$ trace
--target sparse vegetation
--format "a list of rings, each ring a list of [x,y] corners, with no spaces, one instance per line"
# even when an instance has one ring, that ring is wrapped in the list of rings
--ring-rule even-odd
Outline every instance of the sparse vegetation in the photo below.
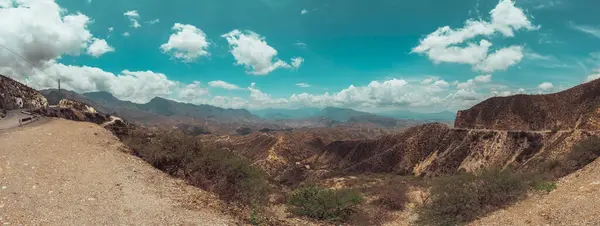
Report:
[[[560,160],[555,160],[547,162],[545,168],[552,174],[554,178],[562,177],[574,172],[584,167],[595,160],[600,156],[600,136],[590,136],[577,144],[573,146],[571,151],[564,159]]]
[[[150,131],[142,129],[132,131],[123,142],[129,146],[135,154],[159,169],[171,175],[182,177],[194,185],[216,193],[222,199],[229,202],[237,202],[247,205],[263,204],[267,200],[269,189],[265,174],[261,171],[251,166],[250,162],[228,151],[205,146],[197,140],[178,131]]]
[[[548,193],[556,189],[557,187],[557,186],[556,182],[547,180],[543,180],[538,182],[537,181],[534,185],[534,188],[535,190]]]
[[[575,145],[572,150],[567,157],[566,163],[564,167],[567,174],[575,171],[584,167],[588,164],[592,162],[600,156],[600,136],[592,136],[588,138]]]
[[[529,188],[530,180],[529,175],[514,172],[511,170],[502,170],[495,168],[496,169],[486,170],[479,173],[465,173],[457,175],[445,177],[441,177],[434,180],[431,188],[429,201],[422,206],[419,210],[420,217],[417,222],[422,225],[454,225],[466,223],[495,210],[502,208],[517,201],[525,195]]]
[[[404,209],[406,205],[409,200],[407,193],[408,189],[406,185],[402,184],[396,184],[385,187],[383,191],[379,195],[377,202],[382,205],[387,209],[395,211]]]
[[[247,135],[252,133],[252,129],[247,127],[240,127],[236,129],[236,133],[239,135]]]
[[[346,221],[352,214],[356,212],[356,206],[362,202],[362,196],[357,192],[345,189],[334,190],[316,186],[310,186],[297,189],[290,196],[288,202],[290,212],[298,215],[305,216],[316,219],[340,222]]]

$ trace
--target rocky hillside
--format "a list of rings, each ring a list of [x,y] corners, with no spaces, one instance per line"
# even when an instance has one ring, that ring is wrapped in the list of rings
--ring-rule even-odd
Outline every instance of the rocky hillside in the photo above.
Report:
[[[512,166],[516,168],[536,168],[541,167],[546,163],[562,157],[570,151],[573,144],[594,134],[590,132],[581,130],[550,132],[524,132],[454,129],[442,124],[434,123],[411,128],[400,134],[384,136],[378,139],[341,141],[333,142],[324,148],[323,152],[309,163],[319,169],[331,170],[349,173],[396,173],[404,175],[420,175],[431,176],[455,173],[461,170],[471,171],[477,169],[496,165],[503,166]]]
[[[199,137],[204,141],[209,144],[235,151],[251,160],[255,164],[267,172],[270,176],[275,177],[280,175],[282,171],[321,153],[331,142],[342,140],[356,139],[361,140],[384,134],[384,130],[368,129],[364,129],[349,127],[338,127],[334,128],[307,128],[290,131],[255,132],[245,136],[217,136],[213,135]]]
[[[578,129],[595,130],[600,129],[600,80],[595,80],[554,94],[538,95],[520,95],[505,97],[494,97],[480,103],[467,110],[459,111],[456,118],[455,123],[455,128],[479,128],[505,130],[559,130]]]
[[[22,108],[35,108],[33,109],[44,107],[49,105],[46,98],[34,89],[20,83],[10,78],[0,75],[0,109],[7,110],[17,109]]]

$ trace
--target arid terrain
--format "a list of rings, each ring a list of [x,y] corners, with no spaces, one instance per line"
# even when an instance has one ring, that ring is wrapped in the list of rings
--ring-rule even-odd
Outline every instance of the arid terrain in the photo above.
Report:
[[[97,125],[85,122],[76,122],[60,119],[46,119],[25,127],[0,132],[0,197],[0,222],[12,225],[124,225],[162,225],[167,224],[190,225],[233,225],[236,221],[231,217],[217,210],[221,208],[221,202],[211,194],[186,184],[181,180],[170,177],[141,160],[125,153],[123,144],[108,131]]]
[[[421,123],[389,119],[360,112],[329,108],[323,111],[344,115],[340,124],[333,115],[326,117],[268,122],[243,111],[226,110],[203,106],[193,106],[156,98],[147,105],[124,103],[102,93],[82,95],[66,92],[74,99],[50,100],[52,107],[46,107],[47,100],[34,90],[13,82],[3,83],[12,96],[17,96],[42,119],[28,125],[0,131],[1,221],[18,224],[104,224],[253,225],[331,225],[342,223],[353,225],[422,225],[422,207],[429,205],[438,179],[470,174],[496,169],[517,173],[506,178],[499,173],[498,179],[517,184],[513,177],[532,182],[534,189],[527,189],[478,215],[459,222],[477,225],[595,225],[600,223],[600,209],[596,205],[600,180],[598,160],[585,166],[598,157],[596,143],[581,148],[580,143],[598,138],[600,132],[593,126],[597,115],[595,97],[585,90],[594,90],[600,81],[594,81],[556,94],[492,98],[458,114],[454,128],[444,123]],[[359,201],[335,213],[308,213],[291,210],[297,192],[309,192],[300,196],[303,203],[319,192],[333,194],[335,206]],[[536,102],[535,108],[545,116],[529,122],[532,111],[518,107],[529,101]],[[573,107],[569,95],[584,98],[575,114],[565,114],[561,109]],[[214,111],[222,112],[221,118],[236,115],[238,121],[220,123]],[[161,122],[153,125],[134,123],[147,116]],[[539,173],[544,187],[538,188],[540,181],[529,178],[528,173]],[[130,121],[117,116],[133,114],[134,119],[137,111],[143,117]],[[3,106],[9,110],[16,109],[14,103],[5,100]],[[120,109],[116,116],[97,110]],[[305,204],[312,210],[322,208],[321,204]],[[555,103],[553,109],[547,108],[544,101]],[[330,190],[309,190],[315,185]],[[584,151],[575,156],[577,147]]]

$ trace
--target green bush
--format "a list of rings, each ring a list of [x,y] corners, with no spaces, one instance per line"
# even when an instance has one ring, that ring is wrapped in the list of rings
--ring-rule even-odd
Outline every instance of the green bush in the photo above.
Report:
[[[175,131],[151,131],[144,129],[139,129],[132,132],[122,141],[132,149],[135,154],[159,169],[171,175],[182,177],[190,183],[201,188],[214,192],[222,199],[230,202],[234,201],[247,205],[265,203],[268,197],[269,189],[265,174],[260,170],[253,167],[250,162],[229,151],[207,147],[194,138]]]
[[[446,177],[437,178],[433,181],[430,193],[430,198],[428,202],[418,210],[419,214],[418,224],[423,225],[454,225],[466,223],[495,210],[502,208],[517,201],[525,195],[528,190],[531,181],[528,175],[516,173],[510,170],[490,169],[476,174],[472,173],[467,173]]]
[[[361,203],[362,197],[359,193],[345,189],[336,190],[324,188],[316,186],[310,186],[308,187],[300,188],[292,192],[289,198],[288,203],[290,212],[299,215],[321,220],[325,220],[342,222],[347,220],[356,210],[356,206]]]
[[[544,192],[548,193],[556,189],[557,188],[557,184],[553,181],[549,181],[545,180],[544,181],[540,181],[534,184],[534,188],[535,190]]]

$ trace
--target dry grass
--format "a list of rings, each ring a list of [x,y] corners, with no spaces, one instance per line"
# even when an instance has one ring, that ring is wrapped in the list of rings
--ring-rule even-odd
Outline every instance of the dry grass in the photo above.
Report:
[[[292,192],[288,199],[289,211],[297,215],[310,217],[315,219],[339,222],[346,222],[353,214],[357,212],[357,205],[360,204],[363,198],[360,194],[354,191],[346,189],[340,189],[336,190],[315,186],[307,186],[309,187],[300,188]]]
[[[433,182],[430,192],[430,198],[428,202],[418,210],[419,214],[418,224],[423,225],[452,225],[463,224],[471,221],[486,214],[514,203],[524,197],[529,189],[531,184],[531,177],[528,175],[514,172],[510,170],[491,169],[477,173],[466,173],[452,176],[436,178]]]
[[[138,129],[129,133],[123,142],[130,147],[135,154],[159,169],[169,174],[183,178],[193,185],[216,193],[223,201],[240,203],[245,205],[260,206],[268,200],[269,188],[265,174],[261,171],[251,166],[250,162],[228,151],[205,146],[196,139],[177,131],[151,131],[144,129]]]

